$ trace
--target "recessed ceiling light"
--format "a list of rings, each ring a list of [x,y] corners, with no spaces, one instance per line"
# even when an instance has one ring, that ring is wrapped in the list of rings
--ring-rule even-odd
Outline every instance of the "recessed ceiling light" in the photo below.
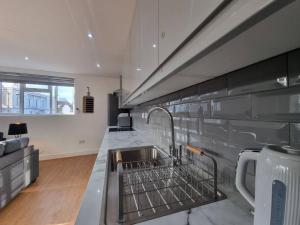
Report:
[[[29,57],[25,56],[24,58],[26,61],[29,60]]]
[[[101,68],[101,65],[98,63],[96,64],[97,68]]]
[[[136,67],[136,71],[141,71],[142,69],[138,67],[137,69]]]
[[[158,46],[155,44],[153,44],[152,47],[155,48]]]
[[[88,38],[92,39],[93,38],[93,34],[89,32],[88,35],[87,33]]]

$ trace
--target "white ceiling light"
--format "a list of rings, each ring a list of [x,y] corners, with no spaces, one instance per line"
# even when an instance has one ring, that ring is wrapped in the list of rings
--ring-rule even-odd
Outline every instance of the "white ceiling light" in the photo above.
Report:
[[[155,48],[158,46],[155,44],[153,44],[152,47]]]
[[[136,71],[141,71],[142,69],[138,67],[137,69],[136,67]]]
[[[26,61],[29,60],[29,57],[25,56],[24,58]]]
[[[101,65],[98,63],[96,64],[97,68],[101,68]]]
[[[87,35],[89,39],[92,39],[93,38],[93,34],[89,32]]]

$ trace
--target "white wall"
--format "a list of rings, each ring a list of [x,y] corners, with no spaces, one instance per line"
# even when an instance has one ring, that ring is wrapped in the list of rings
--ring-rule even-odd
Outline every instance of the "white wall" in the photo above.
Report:
[[[40,159],[47,159],[77,155],[97,153],[101,143],[107,123],[107,94],[119,88],[119,78],[114,78],[85,75],[72,75],[75,79],[75,100],[76,106],[82,110],[82,98],[87,92],[86,86],[91,87],[91,95],[95,97],[95,112],[92,114],[77,113],[74,115],[27,116],[18,117],[14,116],[0,116],[0,130],[7,136],[8,127],[9,123],[20,122],[26,122],[28,127],[28,135],[30,138],[30,143],[40,150]],[[83,140],[85,143],[80,144],[79,140]]]

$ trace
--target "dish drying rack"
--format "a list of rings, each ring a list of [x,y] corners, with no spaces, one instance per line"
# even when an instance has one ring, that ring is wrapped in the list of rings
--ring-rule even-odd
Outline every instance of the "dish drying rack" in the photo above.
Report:
[[[201,149],[190,146],[186,146],[183,150],[182,146],[176,153],[171,151],[169,156],[163,157],[159,157],[148,160],[125,162],[119,161],[117,168],[119,180],[119,222],[124,223],[127,221],[137,221],[141,218],[150,217],[156,217],[188,209],[222,199],[225,196],[217,190],[217,164],[214,158],[208,155]]]

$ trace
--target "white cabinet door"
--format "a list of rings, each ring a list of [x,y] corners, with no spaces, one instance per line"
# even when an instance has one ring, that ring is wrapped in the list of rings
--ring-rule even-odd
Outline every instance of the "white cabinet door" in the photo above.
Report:
[[[140,78],[140,82],[143,82],[149,75],[153,73],[158,66],[158,0],[140,0],[138,1],[140,24],[139,32],[140,36],[140,47],[139,45],[140,51],[140,71],[137,72]]]
[[[198,26],[202,24],[205,20],[214,10],[218,8],[224,0],[159,0],[159,37],[160,35],[159,44],[159,63],[161,63],[183,42]]]
[[[149,75],[151,75],[158,66],[158,0],[139,0],[136,4],[136,8],[135,13],[132,24],[131,29],[128,46],[129,48],[128,52],[129,56],[128,63],[128,68],[124,69],[123,78],[124,99],[140,85],[146,80]]]
[[[122,101],[128,97],[130,88],[130,80],[129,82],[130,74],[130,66],[131,61],[130,57],[131,57],[129,41],[128,39],[127,45],[124,56],[122,72]],[[123,101],[122,103],[124,103]]]
[[[139,62],[139,48],[138,50],[139,42],[139,37],[138,32],[139,24],[139,17],[138,19],[139,14],[136,7],[135,13],[133,19],[131,26],[131,29],[129,35],[129,39],[127,44],[127,48],[125,54],[124,64],[122,74],[122,97],[123,101],[125,100],[136,87],[137,86],[136,77],[136,69]]]

